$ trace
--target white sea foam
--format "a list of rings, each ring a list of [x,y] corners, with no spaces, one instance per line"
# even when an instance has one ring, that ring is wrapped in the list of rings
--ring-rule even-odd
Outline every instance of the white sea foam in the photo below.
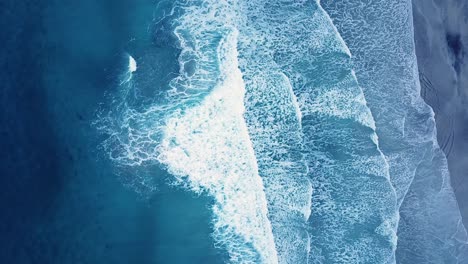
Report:
[[[179,77],[170,82],[172,89],[169,96],[186,105],[195,98],[200,98],[201,102],[177,112],[167,120],[162,141],[158,149],[160,162],[167,165],[170,172],[184,181],[194,191],[206,191],[215,198],[216,203],[213,208],[214,216],[215,237],[219,243],[226,247],[233,263],[278,263],[271,225],[268,218],[268,209],[262,181],[259,175],[254,152],[243,116],[244,85],[242,75],[237,66],[237,52],[236,48],[237,34],[235,20],[235,3],[231,1],[195,1],[182,7],[184,15],[176,22],[175,33],[181,44],[182,50],[179,60],[181,71]]]
[[[321,11],[316,13],[320,13],[324,15],[328,21],[328,22],[332,27],[336,37],[339,41],[341,45],[340,46],[345,53],[350,57],[352,56],[351,52],[346,44],[344,40],[339,33],[336,27],[328,13],[324,10],[320,4],[320,0],[316,0],[317,2],[318,7],[320,10]],[[353,75],[354,74],[354,70],[352,70]]]
[[[260,30],[252,25],[262,23],[266,21],[251,21],[263,17],[261,1],[246,1],[242,3],[240,13],[244,16],[239,19],[240,40],[239,38],[240,54],[239,60],[246,84],[246,110],[245,117],[253,144],[259,168],[259,173],[263,180],[268,204],[270,220],[277,250],[279,263],[306,263],[311,243],[306,224],[311,214],[311,208],[312,186],[307,175],[309,171],[306,162],[306,157],[303,152],[302,113],[289,78],[275,63],[273,57],[274,50],[268,42],[270,37],[275,34],[267,25]]]
[[[283,78],[284,78],[288,88],[289,88],[289,93],[291,97],[291,103],[293,104],[295,111],[295,113],[297,118],[297,122],[301,129],[302,131],[302,114],[298,100],[296,96],[289,80],[287,76],[283,73],[282,72]]]
[[[268,202],[269,214],[279,258],[279,263],[305,263],[310,246],[307,229],[305,225],[311,214],[311,206],[312,188],[307,175],[308,169],[305,163],[305,157],[301,152],[302,136],[301,125],[298,121],[299,112],[287,78],[281,73],[263,73],[250,69],[244,68],[246,74],[253,78],[247,82],[247,94],[246,103],[247,111],[245,115],[259,166],[259,172],[263,179]],[[242,59],[246,63],[251,60]]]
[[[127,66],[127,70],[122,74],[121,79],[120,85],[122,88],[122,90],[128,90],[128,86],[129,88],[131,85],[130,81],[131,81],[133,73],[137,70],[137,64],[134,58],[129,54],[127,54],[128,60]]]
[[[234,263],[277,263],[276,252],[270,223],[267,216],[268,210],[262,180],[259,175],[254,153],[243,117],[244,109],[243,103],[244,91],[244,86],[241,73],[237,67],[237,55],[235,44],[237,34],[233,32],[226,40],[220,51],[222,80],[218,86],[208,95],[204,99],[201,104],[187,110],[182,114],[174,116],[168,120],[164,133],[164,137],[159,147],[159,161],[167,165],[171,173],[188,181],[190,188],[197,192],[205,190],[214,197],[216,202],[213,208],[214,214],[215,237],[226,246]]]
[[[137,69],[137,63],[135,59],[130,55],[128,55],[128,61],[129,59],[128,66],[128,71],[131,73],[135,72]]]
[[[323,91],[316,92],[312,94],[310,93],[303,93],[300,98],[301,108],[309,114],[314,113],[319,113],[331,116],[355,120],[365,126],[375,129],[375,124],[373,118],[367,105],[361,90],[356,88],[356,79],[349,75],[350,76],[335,84],[334,88],[327,87],[327,89],[317,89]]]

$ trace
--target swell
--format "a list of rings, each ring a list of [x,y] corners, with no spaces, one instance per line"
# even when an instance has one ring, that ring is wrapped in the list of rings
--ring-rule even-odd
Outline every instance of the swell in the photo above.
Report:
[[[398,229],[398,246],[396,254],[398,263],[463,263],[467,245],[466,232],[461,222],[459,210],[450,185],[450,178],[447,168],[446,159],[437,144],[433,110],[421,99],[413,36],[412,9],[410,0],[397,3],[386,1],[375,1],[371,3],[367,1],[339,2],[327,0],[323,2],[353,52],[357,75],[363,88],[369,105],[376,118],[377,130],[380,140],[381,148],[389,163],[391,180],[397,192],[401,218]]]

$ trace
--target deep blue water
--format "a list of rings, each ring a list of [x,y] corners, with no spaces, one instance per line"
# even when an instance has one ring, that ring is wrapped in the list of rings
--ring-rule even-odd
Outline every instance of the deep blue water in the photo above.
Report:
[[[59,263],[221,263],[223,253],[215,249],[211,237],[209,199],[195,196],[187,192],[161,184],[160,191],[140,195],[131,187],[125,187],[126,179],[96,147],[102,142],[102,137],[91,124],[100,105],[104,100],[106,91],[112,91],[118,81],[124,52],[142,53],[156,47],[148,34],[156,7],[156,1],[0,1],[0,17],[2,49],[0,53],[1,82],[0,143],[0,209],[0,263]],[[155,169],[151,172],[163,182],[166,176],[162,171]],[[127,178],[137,172],[126,171]]]

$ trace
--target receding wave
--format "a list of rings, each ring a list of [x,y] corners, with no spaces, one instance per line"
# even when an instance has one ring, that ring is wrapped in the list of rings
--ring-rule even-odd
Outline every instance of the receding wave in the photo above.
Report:
[[[350,49],[354,56],[356,74],[360,82],[369,105],[376,118],[377,133],[380,139],[381,148],[389,163],[391,181],[397,192],[398,205],[401,216],[398,229],[398,245],[396,254],[397,262],[406,263],[463,263],[467,261],[467,235],[462,223],[460,213],[450,183],[450,177],[447,167],[447,162],[437,143],[433,109],[426,105],[420,95],[420,88],[413,36],[412,4],[410,0],[396,2],[383,0],[373,1],[342,1],[322,0],[326,10],[330,13],[344,39],[349,43]]]

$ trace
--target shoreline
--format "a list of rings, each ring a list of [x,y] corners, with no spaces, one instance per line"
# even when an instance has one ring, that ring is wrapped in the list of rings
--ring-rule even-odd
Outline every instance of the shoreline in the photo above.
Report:
[[[468,1],[462,0],[436,1],[413,0],[414,35],[421,88],[421,95],[426,103],[430,105],[435,113],[438,144],[446,155],[451,176],[451,184],[458,202],[464,225],[468,227],[468,151],[468,134],[468,57],[466,53],[468,49],[468,20],[464,14],[468,14]]]

